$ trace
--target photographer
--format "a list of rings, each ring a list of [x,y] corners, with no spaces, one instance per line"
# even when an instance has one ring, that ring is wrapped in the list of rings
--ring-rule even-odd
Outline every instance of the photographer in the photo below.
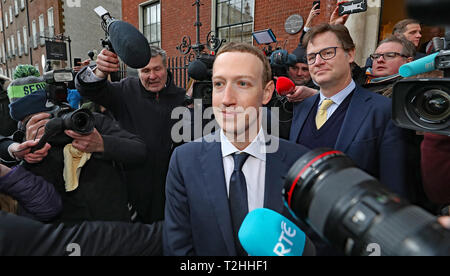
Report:
[[[27,163],[23,164],[26,169],[52,183],[61,196],[64,209],[57,221],[75,224],[86,220],[115,221],[130,221],[130,216],[126,186],[120,170],[120,163],[136,164],[145,159],[145,145],[138,137],[120,129],[112,120],[100,114],[94,114],[95,128],[90,134],[82,135],[70,130],[66,130],[52,137],[49,142],[52,146],[47,156],[42,162],[34,164]],[[25,140],[41,138],[41,129],[50,122],[47,114],[40,114],[40,112],[53,112],[58,106],[49,107],[46,91],[38,90],[29,95],[11,99],[10,112],[12,118],[20,122],[22,131],[26,133]],[[17,93],[13,95],[19,96],[21,91],[14,89]]]
[[[147,160],[138,165],[125,168],[128,181],[128,189],[133,203],[137,208],[138,215],[141,222],[148,223],[163,219],[164,213],[164,187],[171,153],[175,146],[171,137],[171,130],[176,121],[171,118],[172,109],[183,105],[185,98],[185,90],[176,86],[173,81],[172,75],[167,68],[167,56],[165,51],[152,45],[151,50],[152,58],[147,66],[139,70],[139,78],[129,77],[119,82],[111,82],[106,79],[109,74],[119,70],[119,61],[117,55],[105,49],[101,52],[96,61],[97,66],[93,71],[88,68],[83,69],[76,77],[76,87],[82,96],[94,102],[103,106],[111,112],[117,120],[122,128],[143,138],[147,147]]]

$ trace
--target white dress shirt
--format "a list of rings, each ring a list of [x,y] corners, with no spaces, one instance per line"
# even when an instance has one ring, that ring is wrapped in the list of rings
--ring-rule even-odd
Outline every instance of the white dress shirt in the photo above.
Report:
[[[242,151],[250,155],[244,164],[242,168],[246,181],[247,187],[248,208],[249,212],[255,209],[264,207],[265,180],[266,164],[266,144],[263,130],[261,128],[258,134],[251,144]],[[234,161],[232,154],[237,152],[240,153],[241,151],[236,148],[228,139],[222,129],[220,132],[221,145],[225,178],[227,189],[227,194],[229,195],[230,180],[234,169]]]
[[[329,99],[333,101],[333,104],[330,105],[327,110],[327,121],[337,109],[339,106],[352,91],[356,88],[356,85],[352,78],[351,83],[345,88],[344,89],[333,96],[329,98],[326,98],[322,93],[322,91],[320,91],[320,100],[317,108],[318,110],[320,106],[325,99]]]

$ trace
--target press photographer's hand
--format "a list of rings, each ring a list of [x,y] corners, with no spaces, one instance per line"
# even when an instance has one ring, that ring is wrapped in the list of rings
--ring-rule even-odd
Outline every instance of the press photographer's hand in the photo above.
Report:
[[[47,113],[39,113],[31,117],[26,126],[26,141],[40,139],[43,135],[45,131],[45,126],[47,122],[48,122],[51,115]]]
[[[65,134],[69,136],[74,139],[72,142],[72,146],[77,149],[83,152],[89,153],[100,152],[104,152],[104,146],[103,139],[99,132],[95,128],[94,131],[91,133],[87,135],[82,135],[71,130],[65,130]]]
[[[35,139],[37,140],[32,140],[26,141],[20,144],[18,143],[14,143],[10,146],[9,151],[13,154],[15,158],[20,160],[24,160],[28,163],[32,164],[41,162],[48,154],[48,152],[51,148],[50,144],[46,143],[42,148],[32,153],[30,153],[32,147],[36,146],[38,144],[39,140],[40,139]]]
[[[94,71],[95,75],[100,78],[106,78],[109,74],[114,72],[118,72],[120,67],[119,64],[119,60],[117,54],[114,53],[105,49],[104,48],[98,56],[96,61],[97,67]]]

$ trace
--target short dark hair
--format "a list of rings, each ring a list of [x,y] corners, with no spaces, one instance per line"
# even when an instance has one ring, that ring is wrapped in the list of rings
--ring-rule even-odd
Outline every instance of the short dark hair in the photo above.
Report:
[[[420,26],[420,22],[414,19],[404,19],[395,24],[392,34],[394,35],[398,35],[402,34],[407,31],[407,26],[411,24],[419,24]]]
[[[311,30],[307,32],[303,40],[303,47],[306,49],[309,43],[318,35],[323,33],[330,32],[334,33],[342,45],[343,49],[347,52],[354,49],[356,47],[350,34],[348,30],[343,24],[333,25],[325,23],[315,26]]]
[[[398,36],[393,35],[385,39],[378,44],[378,47],[383,44],[386,43],[392,42],[393,43],[397,43],[403,46],[403,48],[401,54],[402,54],[408,57],[415,57],[416,53],[416,48],[414,44],[410,41],[402,37],[398,37]]]
[[[270,63],[269,61],[262,51],[262,50],[252,45],[247,43],[235,42],[231,42],[222,47],[218,52],[216,56],[216,60],[219,55],[220,55],[227,52],[237,52],[248,53],[252,54],[258,58],[263,64],[263,85],[265,85],[271,81],[272,79],[272,73]]]

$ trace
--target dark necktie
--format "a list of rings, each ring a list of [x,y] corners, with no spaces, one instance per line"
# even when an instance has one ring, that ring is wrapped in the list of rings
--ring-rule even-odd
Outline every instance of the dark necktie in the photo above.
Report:
[[[229,193],[229,202],[234,234],[236,249],[238,256],[245,256],[247,255],[245,251],[242,247],[239,241],[238,236],[238,232],[241,225],[244,219],[248,212],[247,188],[245,177],[242,171],[243,165],[249,156],[249,154],[245,153],[238,154],[233,154],[234,164],[234,170],[231,176],[230,182]]]

